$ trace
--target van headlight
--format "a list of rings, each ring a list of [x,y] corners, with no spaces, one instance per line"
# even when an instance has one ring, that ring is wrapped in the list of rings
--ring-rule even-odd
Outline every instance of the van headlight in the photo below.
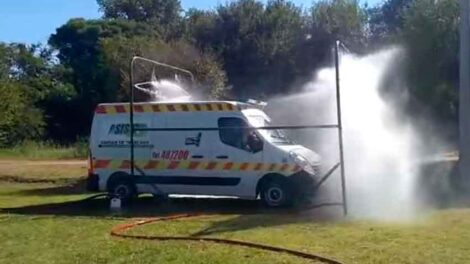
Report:
[[[308,173],[313,174],[313,175],[316,174],[314,168],[309,162],[306,158],[299,154],[292,151],[290,152],[289,153],[290,157],[294,160],[295,163]]]

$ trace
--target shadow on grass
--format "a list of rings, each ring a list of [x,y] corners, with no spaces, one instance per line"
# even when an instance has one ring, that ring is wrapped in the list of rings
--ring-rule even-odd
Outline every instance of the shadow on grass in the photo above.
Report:
[[[291,209],[267,209],[262,206],[259,201],[253,201],[234,199],[179,198],[174,198],[163,201],[157,201],[151,197],[141,197],[130,205],[118,212],[112,212],[109,208],[109,199],[103,198],[57,203],[44,204],[10,208],[0,208],[0,213],[5,213],[25,215],[81,216],[94,217],[107,217],[111,216],[124,218],[141,217],[153,217],[166,216],[178,214],[211,215],[234,215],[233,218],[212,223],[211,226],[192,235],[194,236],[202,236],[249,229],[260,227],[276,226],[291,223],[295,223],[307,221],[310,222],[326,218],[317,213],[313,214],[308,214]],[[334,208],[335,212],[341,209]]]
[[[270,227],[296,223],[309,222],[315,221],[315,218],[308,217],[304,215],[300,215],[292,213],[290,214],[285,214],[263,213],[265,214],[243,215],[239,215],[235,217],[225,220],[213,222],[210,226],[191,235],[195,237],[202,236],[209,236],[217,234],[234,232],[239,231],[247,230],[255,228],[266,228]]]
[[[264,228],[296,223],[334,221],[342,218],[342,209],[335,204],[333,207],[331,204],[324,204],[312,209],[307,210],[303,209],[277,209],[269,210],[265,209],[253,214],[240,214],[235,217],[225,220],[214,222],[208,227],[191,235],[193,236],[208,236],[216,234],[246,230],[254,228]]]
[[[85,182],[86,178],[85,177],[65,178],[45,178],[25,177],[9,175],[0,175],[0,182],[16,183],[21,184],[61,184],[61,185],[74,183],[81,182]]]
[[[156,200],[152,197],[141,197],[119,211],[111,211],[109,207],[109,199],[105,198],[89,199],[57,203],[53,203],[10,208],[0,208],[0,213],[9,213],[29,215],[53,215],[76,216],[100,216],[117,215],[123,217],[153,217],[170,215],[175,214],[252,214],[260,212],[264,210],[257,201],[251,201],[232,199],[215,199],[193,198],[176,198],[163,201]]]
[[[40,196],[63,195],[68,195],[85,194],[87,193],[86,186],[86,179],[85,178],[77,180],[68,180],[63,182],[59,185],[29,189],[20,190],[14,194],[17,195],[28,196],[34,195],[32,196]],[[57,182],[54,183],[57,184]]]

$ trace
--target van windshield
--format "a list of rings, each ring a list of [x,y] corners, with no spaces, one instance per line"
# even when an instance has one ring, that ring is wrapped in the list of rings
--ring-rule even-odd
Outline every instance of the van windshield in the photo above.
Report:
[[[293,144],[284,134],[281,130],[276,129],[264,130],[266,129],[262,129],[257,131],[267,140],[275,144]],[[250,115],[249,117],[248,115],[249,122],[255,127],[264,127],[269,126],[272,124],[269,120],[262,116],[258,116]]]

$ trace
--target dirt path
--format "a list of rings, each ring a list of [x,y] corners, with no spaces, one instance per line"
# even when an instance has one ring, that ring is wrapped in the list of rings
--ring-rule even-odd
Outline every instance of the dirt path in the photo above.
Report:
[[[0,159],[0,169],[3,167],[7,167],[16,166],[14,167],[23,166],[62,166],[66,165],[77,166],[86,166],[87,164],[87,160],[40,160],[36,161],[32,160],[12,160]]]
[[[22,160],[0,159],[0,181],[17,182],[60,182],[72,180],[78,180],[84,178],[87,174],[87,161],[85,160]]]

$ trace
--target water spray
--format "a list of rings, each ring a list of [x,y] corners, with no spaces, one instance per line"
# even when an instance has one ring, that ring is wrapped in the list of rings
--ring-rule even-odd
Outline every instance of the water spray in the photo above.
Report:
[[[421,167],[419,160],[429,152],[423,146],[429,146],[432,136],[426,131],[426,136],[420,135],[414,124],[402,115],[394,100],[390,100],[390,96],[384,99],[382,91],[383,81],[397,57],[402,55],[403,50],[397,47],[391,47],[366,56],[357,56],[353,54],[341,54],[341,80],[336,80],[336,67],[329,67],[319,70],[311,81],[304,86],[301,93],[270,99],[267,112],[274,120],[289,120],[293,122],[326,123],[336,119],[338,109],[333,107],[336,100],[337,83],[341,83],[341,99],[342,129],[344,133],[344,158],[347,164],[346,174],[348,213],[353,217],[386,220],[399,220],[416,216],[426,205],[419,196],[423,189],[416,185]],[[305,131],[305,133],[295,133],[296,137],[310,147],[317,150],[322,157],[323,163],[329,166],[335,164],[338,158],[336,150],[332,152],[331,147],[338,145],[338,138],[336,134],[319,131]],[[325,192],[325,198],[339,197],[335,188],[339,188],[340,182],[322,188]],[[296,105],[294,111],[289,111],[292,105]]]

